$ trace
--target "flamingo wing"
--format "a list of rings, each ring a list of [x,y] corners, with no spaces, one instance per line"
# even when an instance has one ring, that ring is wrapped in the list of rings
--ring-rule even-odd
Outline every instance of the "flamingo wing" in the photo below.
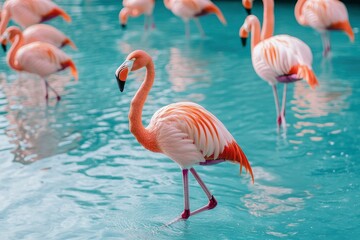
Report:
[[[50,44],[42,42],[34,42],[23,46],[23,47],[18,50],[16,57],[18,64],[22,67],[24,71],[37,74],[43,77],[51,74],[61,70],[64,68],[63,64],[70,60],[70,59],[65,53],[58,49],[54,46]]]
[[[237,162],[244,166],[248,170],[252,173],[251,168],[245,155],[240,148],[231,134],[217,118],[200,105],[189,102],[182,102],[171,104],[162,108],[154,114],[148,127],[149,129],[158,131],[157,138],[158,145],[161,151],[183,167],[188,167],[195,164],[203,163],[207,161],[222,159]]]

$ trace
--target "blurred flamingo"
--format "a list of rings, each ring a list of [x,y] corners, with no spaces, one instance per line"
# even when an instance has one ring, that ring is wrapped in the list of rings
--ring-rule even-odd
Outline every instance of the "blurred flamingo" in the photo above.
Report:
[[[4,4],[3,8],[1,12],[0,35],[4,32],[10,20],[11,19],[21,26],[23,29],[31,25],[43,22],[51,19],[58,16],[62,16],[66,21],[70,22],[71,18],[66,12],[53,2],[49,0],[7,0]]]
[[[260,39],[263,40],[272,36],[274,31],[274,0],[263,0],[263,23],[261,29],[261,35]],[[253,0],[242,0],[242,2],[243,6],[248,14],[249,15],[251,14],[251,10],[253,5]]]
[[[277,35],[260,41],[260,23],[257,17],[253,15],[249,15],[240,29],[239,34],[242,39],[242,42],[245,47],[247,37],[249,32],[252,32],[251,45],[252,62],[255,70],[258,75],[272,86],[274,96],[277,115],[277,123],[279,128],[283,124],[284,129],[286,128],[285,111],[287,83],[298,81],[302,79],[306,80],[311,87],[313,88],[318,85],[317,79],[312,69],[312,54],[310,48],[302,41],[294,37],[287,35]],[[277,83],[284,83],[284,89],[281,110],[280,109],[276,86]]]
[[[67,45],[71,46],[73,49],[77,49],[74,43],[62,32],[56,28],[50,25],[44,24],[36,24],[30,26],[23,31],[23,44],[25,45],[36,41],[45,42],[53,45],[59,48],[61,48]],[[4,51],[6,51],[6,46],[7,45],[3,44]]]
[[[123,0],[123,6],[124,6],[119,13],[119,21],[123,29],[125,29],[128,19],[129,16],[133,17],[137,17],[141,15],[142,14],[144,14],[144,28],[148,30],[148,26],[152,25],[152,28],[156,28],[155,27],[153,16],[153,11],[155,3],[155,0]]]
[[[167,8],[173,12],[173,14],[183,19],[185,23],[185,32],[187,37],[191,36],[190,35],[190,31],[189,20],[193,18],[202,36],[206,35],[205,34],[200,22],[198,19],[199,16],[207,15],[212,13],[216,15],[221,22],[226,26],[226,21],[220,9],[213,3],[209,0],[164,0],[164,3]]]
[[[46,79],[47,76],[70,67],[72,74],[77,81],[78,77],[78,74],[74,63],[69,56],[68,56],[62,51],[49,43],[39,42],[35,42],[25,45],[23,43],[23,37],[21,31],[18,27],[13,26],[6,29],[6,30],[0,38],[0,40],[3,44],[9,41],[13,44],[12,45],[7,55],[7,61],[9,66],[13,69],[19,71],[23,71],[39,75],[44,81],[46,89],[46,93],[45,98],[48,99],[48,88],[50,88],[55,94],[58,101],[62,98],[59,95],[48,83]]]
[[[193,167],[195,165],[210,165],[219,163],[227,160],[236,163],[240,164],[240,172],[243,165],[250,174],[253,180],[253,175],[251,167],[245,155],[233,137],[219,120],[213,115],[201,106],[191,102],[179,102],[168,105],[158,110],[152,117],[148,126],[144,127],[142,123],[142,112],[144,104],[153,84],[155,75],[154,64],[151,57],[145,52],[140,50],[136,50],[128,55],[125,61],[118,68],[115,73],[121,93],[124,89],[124,87],[129,71],[135,71],[146,66],[146,75],[144,81],[132,100],[129,113],[129,120],[130,130],[141,145],[153,152],[163,153],[174,161],[180,166],[182,170],[184,190],[184,211],[175,221],[188,218],[192,215],[214,208],[218,203],[199,176]],[[189,169],[207,196],[209,203],[203,207],[190,213],[188,175]]]
[[[348,19],[348,13],[345,5],[341,1],[335,0],[298,0],[295,7],[295,16],[298,23],[304,26],[309,26],[317,30],[321,34],[323,46],[323,55],[326,57],[330,51],[331,48],[330,43],[330,39],[327,31],[333,30],[337,30],[344,31],[352,42],[354,41],[354,34],[351,26]]]

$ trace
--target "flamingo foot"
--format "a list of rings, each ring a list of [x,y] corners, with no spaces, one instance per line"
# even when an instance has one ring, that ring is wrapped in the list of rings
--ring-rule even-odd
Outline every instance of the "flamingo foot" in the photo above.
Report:
[[[188,209],[184,209],[183,213],[181,215],[181,219],[184,219],[185,220],[189,218],[190,216],[190,210]]]

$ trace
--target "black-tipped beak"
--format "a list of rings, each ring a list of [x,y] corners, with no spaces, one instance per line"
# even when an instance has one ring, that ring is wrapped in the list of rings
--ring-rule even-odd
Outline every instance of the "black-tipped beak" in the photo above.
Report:
[[[117,79],[118,85],[120,92],[123,92],[126,81],[124,81],[120,80],[117,76]]]
[[[245,38],[241,37],[242,46],[245,47],[246,46],[247,38]]]
[[[7,50],[7,48],[6,44],[2,44],[2,48],[5,53]]]
[[[121,24],[122,29],[125,30],[126,28],[126,24]]]
[[[251,8],[245,8],[247,14],[250,15],[251,15]]]

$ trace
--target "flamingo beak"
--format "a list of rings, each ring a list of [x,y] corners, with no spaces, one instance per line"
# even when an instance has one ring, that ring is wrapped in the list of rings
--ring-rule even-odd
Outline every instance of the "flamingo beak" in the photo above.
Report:
[[[251,8],[245,8],[247,14],[250,15],[251,15]]]
[[[126,24],[121,24],[122,29],[125,30],[126,28]]]
[[[122,63],[116,71],[115,74],[116,80],[117,78],[118,85],[120,92],[123,92],[126,81],[129,71],[131,71],[134,61],[135,60],[126,60],[123,64]]]
[[[2,49],[4,50],[5,53],[7,50],[7,45],[3,43],[0,45],[2,45]]]
[[[242,46],[245,47],[247,42],[247,38],[245,37],[241,37]]]

